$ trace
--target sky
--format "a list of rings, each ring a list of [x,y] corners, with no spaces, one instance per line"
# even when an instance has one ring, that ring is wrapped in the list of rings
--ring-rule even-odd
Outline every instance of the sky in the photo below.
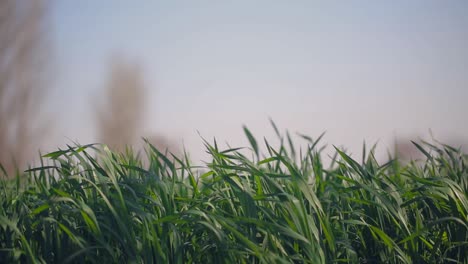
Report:
[[[204,157],[202,137],[228,143],[232,146],[247,146],[241,125],[247,125],[258,138],[275,138],[269,122],[269,117],[283,130],[287,129],[293,134],[297,132],[316,137],[326,130],[325,143],[345,146],[354,154],[358,154],[364,140],[368,143],[378,142],[383,150],[391,147],[395,138],[411,139],[428,137],[430,130],[438,140],[460,144],[468,142],[468,103],[468,1],[462,1],[261,1],[122,1],[62,0],[53,3],[51,39],[54,46],[54,85],[50,106],[59,124],[54,135],[55,145],[69,143],[74,140],[84,144],[96,140],[94,109],[104,100],[101,95],[111,56],[121,53],[143,65],[148,92],[145,135],[156,134],[162,135],[179,145],[183,144],[196,160]]]

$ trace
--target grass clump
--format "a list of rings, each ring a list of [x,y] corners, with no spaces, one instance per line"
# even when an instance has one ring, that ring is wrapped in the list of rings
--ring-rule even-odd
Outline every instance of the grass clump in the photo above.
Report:
[[[362,162],[357,162],[338,148],[329,166],[324,166],[322,150],[318,148],[318,141],[307,137],[308,147],[297,152],[289,136],[275,149],[265,140],[266,155],[260,154],[258,142],[246,127],[245,131],[252,148],[251,152],[239,149],[221,150],[215,142],[206,146],[212,161],[200,167],[193,166],[187,156],[178,157],[162,153],[148,143],[146,152],[147,164],[131,151],[116,154],[106,148],[92,145],[72,147],[45,155],[53,164],[28,170],[25,176],[10,180],[1,180],[0,239],[0,262],[63,263],[99,262],[104,263],[128,262],[147,263],[413,263],[466,263],[468,259],[468,182],[467,155],[449,146],[417,145],[425,156],[424,162],[403,164],[396,159],[379,165],[372,152],[364,153]]]

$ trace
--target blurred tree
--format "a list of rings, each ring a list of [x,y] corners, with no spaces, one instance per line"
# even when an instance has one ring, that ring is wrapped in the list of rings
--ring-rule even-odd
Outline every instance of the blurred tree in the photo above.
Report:
[[[396,158],[405,163],[409,162],[412,160],[420,159],[424,156],[412,142],[411,144],[411,140],[407,139],[396,139],[394,145],[395,150],[394,151]]]
[[[50,2],[39,0],[30,1],[16,0],[0,0],[0,162],[10,176],[16,167],[23,168],[32,157],[39,146],[43,133],[40,129],[40,111],[47,86],[45,82],[43,73],[47,51],[46,45],[45,28],[46,12]]]
[[[418,160],[423,162],[426,158],[425,155],[410,141],[412,140],[421,146],[425,149],[432,154],[431,149],[427,147],[427,145],[423,143],[422,137],[416,137],[412,139],[396,138],[394,146],[395,150],[394,151],[396,157],[401,161],[405,163]],[[431,139],[425,141],[435,145],[443,144],[464,151],[468,148],[467,142],[461,139],[455,137],[451,137],[447,138],[442,141],[438,141],[431,133]]]
[[[133,144],[141,132],[144,110],[144,85],[142,72],[139,66],[121,57],[115,57],[111,60],[110,67],[109,77],[104,97],[104,103],[102,108],[98,110],[97,126],[100,142],[107,144],[112,150],[121,151],[127,145]]]

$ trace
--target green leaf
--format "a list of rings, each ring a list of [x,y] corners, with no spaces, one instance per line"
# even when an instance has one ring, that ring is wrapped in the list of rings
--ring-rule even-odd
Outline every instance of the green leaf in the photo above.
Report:
[[[255,153],[257,157],[259,156],[259,152],[258,145],[255,139],[252,134],[246,126],[243,126],[243,129],[250,143],[250,144],[255,152]]]

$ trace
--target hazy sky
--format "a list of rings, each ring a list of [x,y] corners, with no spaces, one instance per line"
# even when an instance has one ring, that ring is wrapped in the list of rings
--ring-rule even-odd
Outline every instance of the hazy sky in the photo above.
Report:
[[[196,159],[204,152],[197,130],[206,138],[216,137],[222,142],[228,141],[234,145],[245,145],[242,124],[247,124],[258,138],[274,136],[267,118],[272,117],[279,127],[315,136],[326,130],[325,142],[345,145],[357,152],[365,138],[369,143],[380,140],[384,149],[395,136],[406,137],[427,136],[430,128],[442,140],[454,139],[468,143],[468,86],[468,1],[242,1],[64,1],[55,1],[52,20],[57,74],[53,106],[61,110],[57,118],[61,123],[57,131],[58,143],[69,143],[71,139],[86,143],[94,140],[92,105],[103,99],[97,96],[104,85],[110,55],[122,53],[141,62],[144,67],[148,90],[148,133],[163,134],[177,143],[183,142]]]

